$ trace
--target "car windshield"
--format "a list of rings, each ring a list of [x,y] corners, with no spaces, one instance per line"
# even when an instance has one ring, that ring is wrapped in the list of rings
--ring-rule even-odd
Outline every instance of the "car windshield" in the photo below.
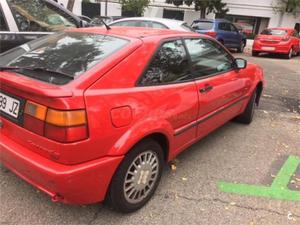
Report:
[[[193,29],[198,30],[211,30],[213,27],[213,22],[207,21],[200,21],[198,22],[193,22],[192,27]]]
[[[261,34],[266,35],[286,35],[287,33],[287,31],[285,30],[268,29],[264,30],[261,32]]]
[[[54,84],[65,84],[76,78],[110,55],[123,47],[130,41],[110,36],[96,34],[77,32],[62,32],[56,34],[50,35],[22,45],[16,48],[10,50],[0,55],[0,67],[29,68],[30,70],[19,71],[21,74]],[[59,76],[59,74],[63,74],[67,76]],[[39,70],[32,70],[35,68],[39,68]],[[36,75],[37,71],[39,75]],[[68,75],[70,79],[67,79]]]
[[[19,29],[21,31],[40,31],[47,32],[56,31],[60,31],[68,27],[76,27],[76,21],[70,16],[49,3],[45,1],[41,0],[7,0]]]

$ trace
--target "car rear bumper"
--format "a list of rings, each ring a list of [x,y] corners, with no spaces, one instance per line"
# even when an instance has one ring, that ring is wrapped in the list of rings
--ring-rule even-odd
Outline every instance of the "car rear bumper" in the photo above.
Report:
[[[52,200],[65,203],[76,204],[89,204],[103,201],[105,197],[110,181],[116,169],[123,158],[123,156],[111,157],[104,157],[99,159],[76,165],[66,165],[60,164],[45,158],[23,147],[4,135],[1,135],[0,150],[0,160],[6,167],[25,180],[37,188],[51,196]]]
[[[252,51],[257,52],[275,53],[284,54],[288,54],[291,47],[288,43],[277,43],[279,44],[264,43],[255,41],[253,44]]]

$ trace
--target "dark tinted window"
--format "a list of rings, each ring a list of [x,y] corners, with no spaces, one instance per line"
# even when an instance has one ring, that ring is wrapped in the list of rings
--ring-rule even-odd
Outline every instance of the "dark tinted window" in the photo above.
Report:
[[[286,35],[287,33],[287,31],[285,30],[268,29],[266,29],[262,31],[261,34],[266,35]]]
[[[193,22],[192,27],[193,29],[198,30],[211,30],[213,27],[213,22],[206,21],[202,21],[200,22]]]
[[[206,39],[186,39],[185,42],[189,53],[191,57],[193,71],[195,71],[195,76],[199,77],[211,75],[230,70],[232,68],[233,60],[231,56],[218,44],[213,41]]]
[[[145,73],[140,81],[140,85],[149,85],[162,84],[176,82],[185,80],[190,79],[190,74],[188,61],[187,56],[185,49],[181,40],[174,40],[176,41],[171,41],[164,43],[156,54],[149,67]]]
[[[45,32],[56,31],[60,31],[68,27],[76,27],[76,21],[68,15],[54,6],[47,2],[42,0],[33,0],[29,1],[19,0],[7,0],[13,14],[18,27],[20,31],[38,31]]]
[[[3,12],[1,8],[0,9],[0,31],[8,31],[8,27],[6,23],[6,20],[5,20]]]
[[[229,23],[219,23],[218,27],[220,31],[221,30],[226,31],[231,31],[231,28]]]
[[[76,78],[77,77],[91,68],[109,55],[120,49],[128,43],[128,41],[114,37],[95,34],[71,32],[64,32],[55,34],[30,42],[6,52],[0,56],[0,66],[28,67],[31,68],[43,68],[60,73],[66,74],[72,78]],[[37,79],[57,84],[63,84],[68,82],[71,80],[66,80],[59,77],[55,79],[47,74],[40,72],[39,77],[33,76]],[[31,74],[26,73],[25,75],[31,76]]]

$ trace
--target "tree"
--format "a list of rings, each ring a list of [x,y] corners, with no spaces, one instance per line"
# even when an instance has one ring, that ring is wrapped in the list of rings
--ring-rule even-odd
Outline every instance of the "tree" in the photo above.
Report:
[[[142,16],[145,10],[148,6],[150,2],[150,0],[119,0],[119,1],[122,6],[122,11],[125,12],[131,12],[129,13],[133,16]]]
[[[296,16],[298,14],[300,14],[300,0],[277,0],[277,4],[273,7],[275,11],[280,13],[283,14],[287,13],[288,14],[292,14]]]
[[[222,2],[222,0],[166,0],[166,3],[173,4],[176,6],[179,6],[185,4],[189,6],[192,6],[190,5],[194,4],[195,11],[200,11],[200,18],[205,18],[208,14],[213,12],[213,13],[217,14],[221,17],[223,17],[229,10],[226,6],[227,4]]]

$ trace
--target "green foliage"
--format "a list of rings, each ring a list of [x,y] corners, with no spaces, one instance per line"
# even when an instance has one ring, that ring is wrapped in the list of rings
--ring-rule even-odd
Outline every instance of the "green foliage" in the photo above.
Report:
[[[122,6],[122,10],[125,11],[129,11],[134,13],[136,17],[137,16],[142,16],[145,10],[148,6],[150,2],[150,0],[119,0],[119,1]]]
[[[300,0],[278,0],[276,5],[273,7],[276,12],[291,14],[295,15],[295,16],[300,14]]]
[[[222,0],[166,0],[166,3],[170,4],[174,4],[175,6],[179,6],[185,4],[189,6],[191,6],[193,3],[196,11],[200,11],[200,18],[205,18],[207,14],[212,13],[212,12],[219,15],[221,17],[225,15],[229,10],[226,6],[227,4],[222,2]]]

